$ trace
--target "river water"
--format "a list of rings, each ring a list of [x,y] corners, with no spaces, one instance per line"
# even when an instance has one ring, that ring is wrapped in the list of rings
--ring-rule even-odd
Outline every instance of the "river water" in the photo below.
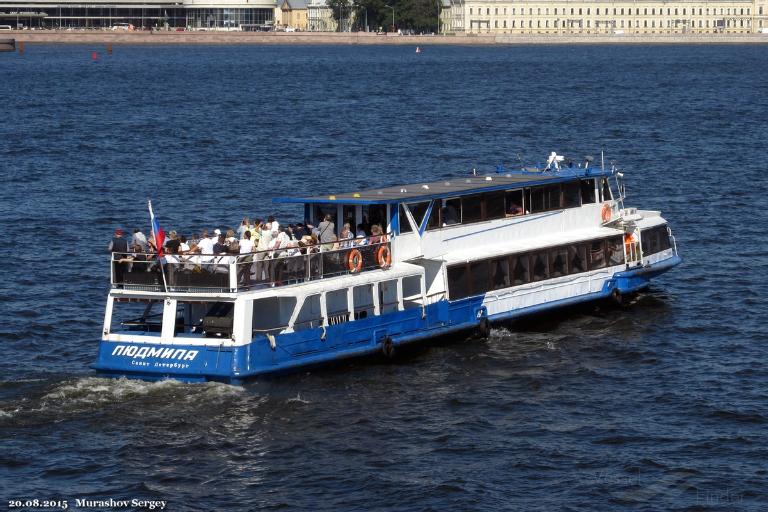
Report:
[[[768,505],[766,272],[766,114],[768,110],[768,61],[763,46],[602,46],[428,47],[419,55],[410,47],[122,47],[28,45],[23,54],[0,53],[0,231],[3,235],[0,334],[0,499],[64,499],[78,511],[76,500],[143,499],[168,501],[166,510],[764,510]],[[597,305],[549,314],[529,322],[494,327],[490,340],[444,340],[394,363],[366,362],[250,383],[242,387],[100,379],[88,367],[96,353],[108,283],[107,244],[115,227],[148,229],[147,197],[166,230],[195,231],[235,225],[244,216],[275,214],[283,222],[300,218],[300,211],[270,202],[275,196],[331,193],[493,169],[495,165],[542,161],[552,149],[576,157],[601,152],[626,171],[630,206],[661,210],[673,228],[684,262],[623,308]]]

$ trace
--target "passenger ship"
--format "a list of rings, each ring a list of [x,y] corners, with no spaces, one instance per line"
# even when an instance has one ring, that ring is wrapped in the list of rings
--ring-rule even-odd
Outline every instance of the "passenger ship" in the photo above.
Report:
[[[615,167],[593,166],[591,157],[578,164],[553,154],[544,168],[497,169],[495,173],[317,197],[274,199],[278,203],[303,204],[305,219],[318,219],[330,213],[336,227],[346,221],[378,223],[386,227],[386,235],[364,246],[359,239],[337,249],[317,251],[315,247],[227,257],[204,256],[144,262],[113,253],[111,281],[98,357],[93,367],[103,375],[151,380],[171,378],[190,382],[217,381],[237,384],[249,378],[373,354],[391,357],[400,346],[459,331],[471,331],[488,337],[491,323],[582,302],[621,297],[647,287],[651,279],[681,262],[674,238],[661,212],[625,207],[623,176]]]

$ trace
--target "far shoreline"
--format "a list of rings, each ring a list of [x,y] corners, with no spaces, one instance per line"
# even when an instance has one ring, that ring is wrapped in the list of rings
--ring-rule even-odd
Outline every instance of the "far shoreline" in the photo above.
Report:
[[[17,30],[0,32],[0,39],[15,39],[17,43],[45,44],[190,45],[393,45],[426,46],[450,45],[465,46],[502,46],[525,45],[617,44],[660,45],[683,44],[768,44],[768,34],[544,34],[458,35],[414,35],[380,34],[360,32],[355,33],[311,32],[257,32],[153,31],[121,32],[92,30],[47,30],[41,31]]]

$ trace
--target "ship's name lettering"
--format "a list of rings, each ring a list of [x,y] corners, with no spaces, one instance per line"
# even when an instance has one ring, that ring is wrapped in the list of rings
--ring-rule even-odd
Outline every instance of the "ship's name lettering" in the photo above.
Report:
[[[119,345],[114,348],[112,356],[123,356],[143,359],[148,358],[173,359],[183,361],[193,361],[200,351],[174,348],[152,347],[143,347]]]

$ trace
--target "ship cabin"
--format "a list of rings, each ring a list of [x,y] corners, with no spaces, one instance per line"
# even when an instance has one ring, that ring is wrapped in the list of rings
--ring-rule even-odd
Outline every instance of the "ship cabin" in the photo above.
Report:
[[[539,285],[547,281],[609,268],[640,266],[677,250],[660,212],[623,209],[623,187],[615,171],[581,167],[573,170],[500,172],[485,176],[465,176],[430,182],[311,197],[276,197],[275,203],[303,205],[303,217],[316,224],[328,214],[339,237],[344,224],[365,230],[365,236],[318,246],[295,244],[278,250],[242,255],[171,255],[160,263],[150,255],[112,255],[112,285],[104,326],[104,338],[111,341],[142,342],[148,337],[189,345],[213,336],[236,346],[267,339],[272,351],[280,344],[288,358],[317,351],[316,339],[329,329],[344,326],[344,334],[333,337],[335,343],[366,344],[372,328],[390,334],[412,330],[426,336],[425,326],[448,328],[455,318],[448,313],[448,304],[503,289]],[[113,319],[113,307],[133,307],[134,316],[128,320]],[[372,320],[392,312],[391,323]],[[373,225],[381,226],[382,236],[371,236]],[[280,342],[280,335],[295,335]]]

